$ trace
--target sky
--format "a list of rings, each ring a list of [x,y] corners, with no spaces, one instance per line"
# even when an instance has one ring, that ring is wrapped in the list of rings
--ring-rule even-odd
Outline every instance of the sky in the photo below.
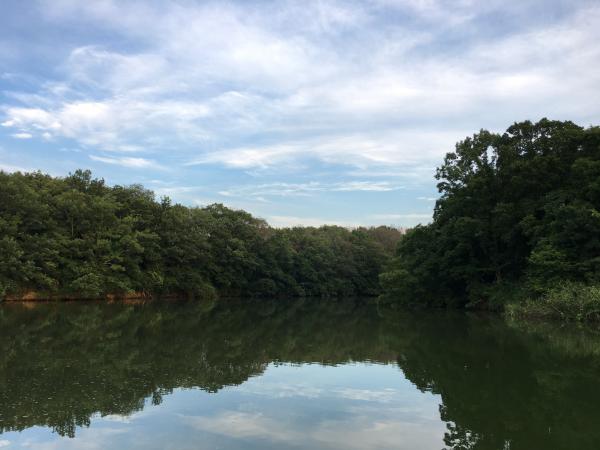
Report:
[[[40,171],[61,177],[81,167],[112,184],[140,183],[157,194],[189,206],[217,203],[246,210],[276,226],[335,224],[346,226],[369,225],[412,226],[430,221],[437,193],[434,175],[444,156],[459,141],[483,128],[500,133],[516,121],[542,119],[571,120],[583,126],[600,124],[600,2],[580,0],[459,0],[231,1],[3,0],[0,18],[0,170]]]

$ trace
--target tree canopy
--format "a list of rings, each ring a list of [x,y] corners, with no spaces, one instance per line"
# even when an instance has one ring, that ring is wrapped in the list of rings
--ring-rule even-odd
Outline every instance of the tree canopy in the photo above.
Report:
[[[90,171],[79,170],[62,179],[39,173],[0,173],[0,296],[21,296],[28,292],[35,292],[44,297],[100,298],[109,295],[123,296],[134,292],[154,296],[186,296],[205,297],[214,295],[299,296],[376,295],[379,291],[378,274],[391,255],[400,235],[399,231],[389,227],[349,229],[338,227],[273,229],[266,222],[243,211],[230,209],[220,204],[192,208],[173,203],[167,198],[156,200],[152,192],[139,185],[109,187],[102,179],[94,178]]]
[[[432,305],[485,306],[501,306],[515,291],[534,298],[566,280],[584,285],[600,283],[600,127],[592,127],[585,129],[573,123],[543,119],[536,123],[527,121],[513,124],[504,134],[494,134],[484,130],[458,143],[454,152],[448,153],[436,175],[440,196],[436,204],[432,223],[409,231],[398,247],[396,257],[381,278],[389,297],[405,303]]]

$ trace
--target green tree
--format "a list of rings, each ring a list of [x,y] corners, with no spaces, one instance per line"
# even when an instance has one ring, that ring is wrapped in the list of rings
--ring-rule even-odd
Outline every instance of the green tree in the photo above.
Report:
[[[535,296],[549,289],[560,280],[571,280],[590,283],[598,282],[600,271],[600,184],[600,131],[595,127],[584,129],[572,123],[543,119],[537,123],[525,122],[513,124],[503,135],[483,131],[458,143],[454,152],[447,154],[436,175],[440,197],[436,203],[432,224],[412,230],[400,243],[395,259],[381,278],[389,297],[409,303],[482,307],[502,307],[504,292],[517,292],[506,287],[517,284],[525,287],[519,292]]]

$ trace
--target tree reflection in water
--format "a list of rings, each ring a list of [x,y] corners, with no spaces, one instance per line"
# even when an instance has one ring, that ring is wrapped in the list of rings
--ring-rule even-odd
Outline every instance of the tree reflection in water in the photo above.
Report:
[[[74,436],[78,427],[89,426],[92,415],[128,415],[143,408],[149,397],[155,405],[176,388],[197,388],[216,393],[224,387],[243,383],[250,377],[260,375],[271,362],[314,363],[333,365],[363,361],[397,364],[404,374],[418,389],[439,394],[443,403],[440,407],[441,420],[447,421],[446,446],[456,449],[600,449],[600,411],[600,337],[580,329],[561,329],[549,324],[508,325],[500,317],[444,312],[411,312],[382,309],[358,300],[339,301],[325,300],[272,301],[239,300],[207,303],[90,304],[6,304],[0,307],[0,432],[23,430],[37,425],[49,427],[64,436]]]

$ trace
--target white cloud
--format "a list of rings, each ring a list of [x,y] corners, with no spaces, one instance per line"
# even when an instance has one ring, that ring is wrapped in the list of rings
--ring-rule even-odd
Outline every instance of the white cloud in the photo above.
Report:
[[[185,194],[197,192],[203,188],[195,186],[164,186],[162,187],[158,187],[153,189],[156,194],[160,196],[169,196]]]
[[[2,124],[8,127],[18,127],[30,134],[39,133],[46,139],[58,136],[74,139],[84,146],[119,152],[141,151],[146,148],[151,149],[165,145],[168,141],[166,136],[155,136],[152,132],[175,133],[172,137],[175,141],[197,140],[203,138],[204,134],[198,129],[190,129],[192,122],[207,115],[208,107],[201,104],[185,101],[163,100],[159,101],[139,100],[115,97],[101,101],[76,101],[57,104],[55,108],[45,110],[38,108],[6,108],[6,115],[11,118]]]
[[[18,139],[31,139],[32,137],[33,136],[29,133],[24,132],[21,132],[17,133],[11,134],[12,137]]]
[[[362,168],[387,166],[396,167],[426,163],[432,164],[439,159],[439,155],[450,150],[447,143],[460,139],[465,133],[449,131],[433,133],[427,130],[419,131],[407,130],[401,131],[382,132],[379,136],[361,135],[350,133],[343,136],[333,136],[317,138],[308,137],[304,140],[279,144],[225,149],[207,153],[201,157],[191,161],[186,165],[221,164],[234,168],[247,169],[253,168],[264,169],[298,162],[306,158],[314,158],[330,164],[347,165]]]
[[[376,226],[385,223],[396,226],[409,227],[430,222],[432,219],[432,213],[400,213],[396,214],[371,214],[355,219],[336,220],[323,217],[309,217],[278,215],[266,215],[267,222],[272,226],[281,228],[299,226],[312,226],[317,227],[325,225],[335,225],[350,228],[355,228],[361,226]]]
[[[128,416],[115,414],[108,414],[110,415],[101,416],[101,419],[104,421],[120,423],[125,424],[130,424],[134,420],[132,416]]]
[[[75,48],[56,70],[63,75],[41,84],[36,93],[9,92],[16,103],[2,106],[3,126],[41,138],[67,137],[83,147],[106,152],[150,152],[158,158],[173,158],[193,164],[217,164],[236,169],[305,168],[303,161],[315,159],[328,164],[354,166],[362,170],[432,166],[460,139],[482,127],[501,130],[515,120],[552,116],[590,123],[600,116],[599,70],[600,8],[592,3],[580,3],[560,19],[527,25],[531,6],[490,2],[426,0],[373,0],[369,2],[285,2],[274,8],[242,3],[208,3],[82,2],[62,0],[42,3],[42,11],[53,24],[74,21],[109,30],[131,45],[121,47],[88,45]],[[481,31],[490,15],[504,12],[523,22],[496,34]],[[398,20],[386,19],[396,13]]]
[[[101,162],[109,164],[118,165],[123,167],[138,168],[159,168],[159,166],[153,161],[142,158],[132,157],[106,157],[93,155],[89,155],[90,159]]]
[[[304,448],[319,448],[323,447],[360,449],[371,448],[385,448],[414,449],[437,448],[443,444],[442,440],[445,430],[445,424],[439,420],[437,410],[431,408],[432,417],[423,411],[412,411],[411,418],[390,419],[382,411],[365,414],[354,413],[342,420],[323,420],[307,430],[297,426],[281,417],[274,417],[261,413],[234,411],[226,411],[214,416],[183,416],[183,422],[198,430],[238,439],[264,439],[289,445],[300,446]]]
[[[443,444],[443,437],[446,426],[436,419],[416,417],[411,420],[397,420],[389,418],[374,418],[370,415],[352,417],[351,421],[343,420],[331,420],[322,422],[319,428],[312,433],[312,439],[322,445],[348,449],[357,449],[376,448],[419,449],[440,448]]]
[[[402,186],[398,184],[385,181],[349,181],[330,183],[326,183],[314,181],[306,183],[288,183],[282,182],[232,187],[219,192],[220,195],[228,197],[252,197],[275,196],[285,197],[292,196],[305,196],[325,192],[355,192],[359,191],[376,192],[384,192],[400,190]]]
[[[324,389],[310,384],[279,382],[265,382],[264,380],[260,383],[247,383],[236,387],[236,390],[246,394],[259,395],[272,398],[280,398],[300,397],[312,399],[317,399],[325,393]]]
[[[334,183],[332,191],[368,191],[381,192],[392,191],[400,189],[403,186],[395,185],[389,182],[358,181],[349,182]]]
[[[370,216],[371,218],[380,220],[413,219],[422,219],[431,220],[433,214],[429,213],[408,213],[404,214],[375,214]]]
[[[333,391],[335,395],[345,399],[360,401],[383,403],[390,403],[393,399],[398,397],[398,390],[390,388],[378,390],[368,389],[344,388]]]
[[[287,442],[300,442],[303,438],[303,433],[285,426],[279,420],[268,417],[260,413],[252,413],[233,411],[227,411],[214,417],[202,416],[183,416],[184,422],[193,427],[200,430],[224,435],[237,438],[266,438],[274,441]]]
[[[302,217],[278,215],[269,215],[266,219],[271,226],[279,228],[283,228],[301,226],[308,226],[319,227],[325,225],[334,225],[351,228],[358,227],[360,224],[356,221],[348,221],[332,220],[324,218],[308,217]]]
[[[321,397],[335,397],[349,400],[380,403],[389,403],[395,399],[398,399],[401,394],[399,390],[393,388],[373,389],[362,389],[346,387],[334,388],[329,388],[325,389],[321,387],[302,383],[276,382],[264,382],[257,384],[243,385],[235,388],[246,394],[259,395],[274,398],[278,398],[301,397],[313,399]]]
[[[10,441],[6,440],[0,440],[0,447],[6,447],[10,445]]]

